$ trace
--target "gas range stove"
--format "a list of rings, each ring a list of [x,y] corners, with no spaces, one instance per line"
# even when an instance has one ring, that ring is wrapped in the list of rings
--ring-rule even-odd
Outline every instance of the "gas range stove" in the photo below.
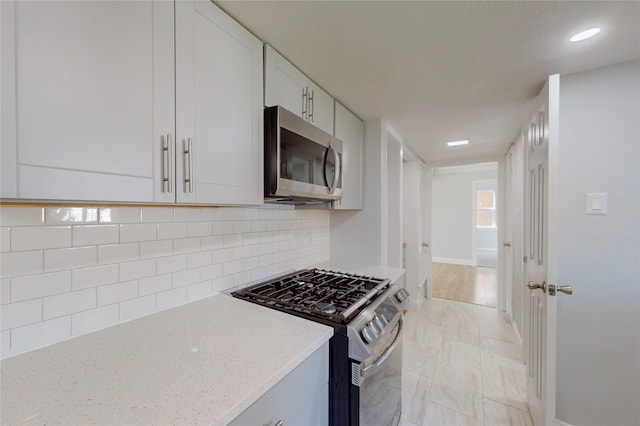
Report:
[[[333,327],[335,335],[330,339],[329,352],[330,365],[329,390],[329,424],[333,426],[356,426],[361,424],[396,424],[401,410],[400,390],[401,372],[401,346],[404,309],[408,303],[409,294],[386,279],[319,269],[304,269],[240,289],[232,293],[234,297]],[[396,411],[389,412],[395,420],[380,417],[370,404],[380,398],[395,402],[390,405],[397,404]],[[376,376],[386,378],[376,385]],[[394,386],[389,384],[389,377],[393,377]],[[382,395],[373,394],[381,391]]]
[[[287,312],[296,312],[342,324],[346,324],[361,312],[380,294],[389,288],[391,280],[319,269],[305,269],[236,291],[233,296]]]

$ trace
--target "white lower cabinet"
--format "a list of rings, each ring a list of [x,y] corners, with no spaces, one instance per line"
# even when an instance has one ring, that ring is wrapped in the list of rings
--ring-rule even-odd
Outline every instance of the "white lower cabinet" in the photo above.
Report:
[[[259,40],[209,1],[144,1],[131,2],[0,1],[1,62],[1,199],[224,204],[262,204],[262,141],[263,47]]]
[[[234,420],[229,424],[233,426],[297,426],[301,425],[310,426],[326,426],[328,422],[328,369],[329,363],[328,350],[329,342],[317,350]]]

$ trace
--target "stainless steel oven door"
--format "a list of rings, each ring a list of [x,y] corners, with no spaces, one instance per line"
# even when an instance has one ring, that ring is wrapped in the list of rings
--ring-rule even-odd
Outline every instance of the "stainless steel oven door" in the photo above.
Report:
[[[402,315],[390,335],[395,337],[390,340],[383,353],[371,361],[367,360],[361,370],[360,399],[360,424],[364,426],[397,426],[400,420],[402,405],[401,389],[402,385],[401,375],[402,371],[402,350],[403,320]]]

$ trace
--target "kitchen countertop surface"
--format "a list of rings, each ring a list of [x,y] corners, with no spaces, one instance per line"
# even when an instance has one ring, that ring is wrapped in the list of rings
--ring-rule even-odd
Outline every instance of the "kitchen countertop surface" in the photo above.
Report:
[[[334,331],[329,327],[233,298],[227,295],[218,295],[79,337],[1,361],[1,424],[226,424],[235,418],[330,338]]]

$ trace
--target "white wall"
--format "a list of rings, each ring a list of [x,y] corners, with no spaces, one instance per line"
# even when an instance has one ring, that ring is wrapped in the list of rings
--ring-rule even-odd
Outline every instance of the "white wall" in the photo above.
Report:
[[[0,210],[1,342],[1,357],[13,355],[221,292],[227,288],[324,261],[329,260],[329,213],[325,210],[294,210],[288,206],[256,208],[88,207],[36,207],[2,206]]]
[[[432,254],[434,262],[443,261],[464,264],[473,264],[473,238],[472,231],[473,211],[472,199],[473,189],[472,182],[478,180],[497,179],[497,162],[492,167],[477,169],[472,166],[468,169],[464,167],[440,168],[434,169],[432,184]]]
[[[640,123],[640,61],[562,77],[560,84],[559,233],[558,284],[573,284],[574,295],[558,295],[557,364],[557,419],[575,425],[637,425],[640,418]],[[608,216],[588,216],[584,214],[585,192],[608,192]]]

